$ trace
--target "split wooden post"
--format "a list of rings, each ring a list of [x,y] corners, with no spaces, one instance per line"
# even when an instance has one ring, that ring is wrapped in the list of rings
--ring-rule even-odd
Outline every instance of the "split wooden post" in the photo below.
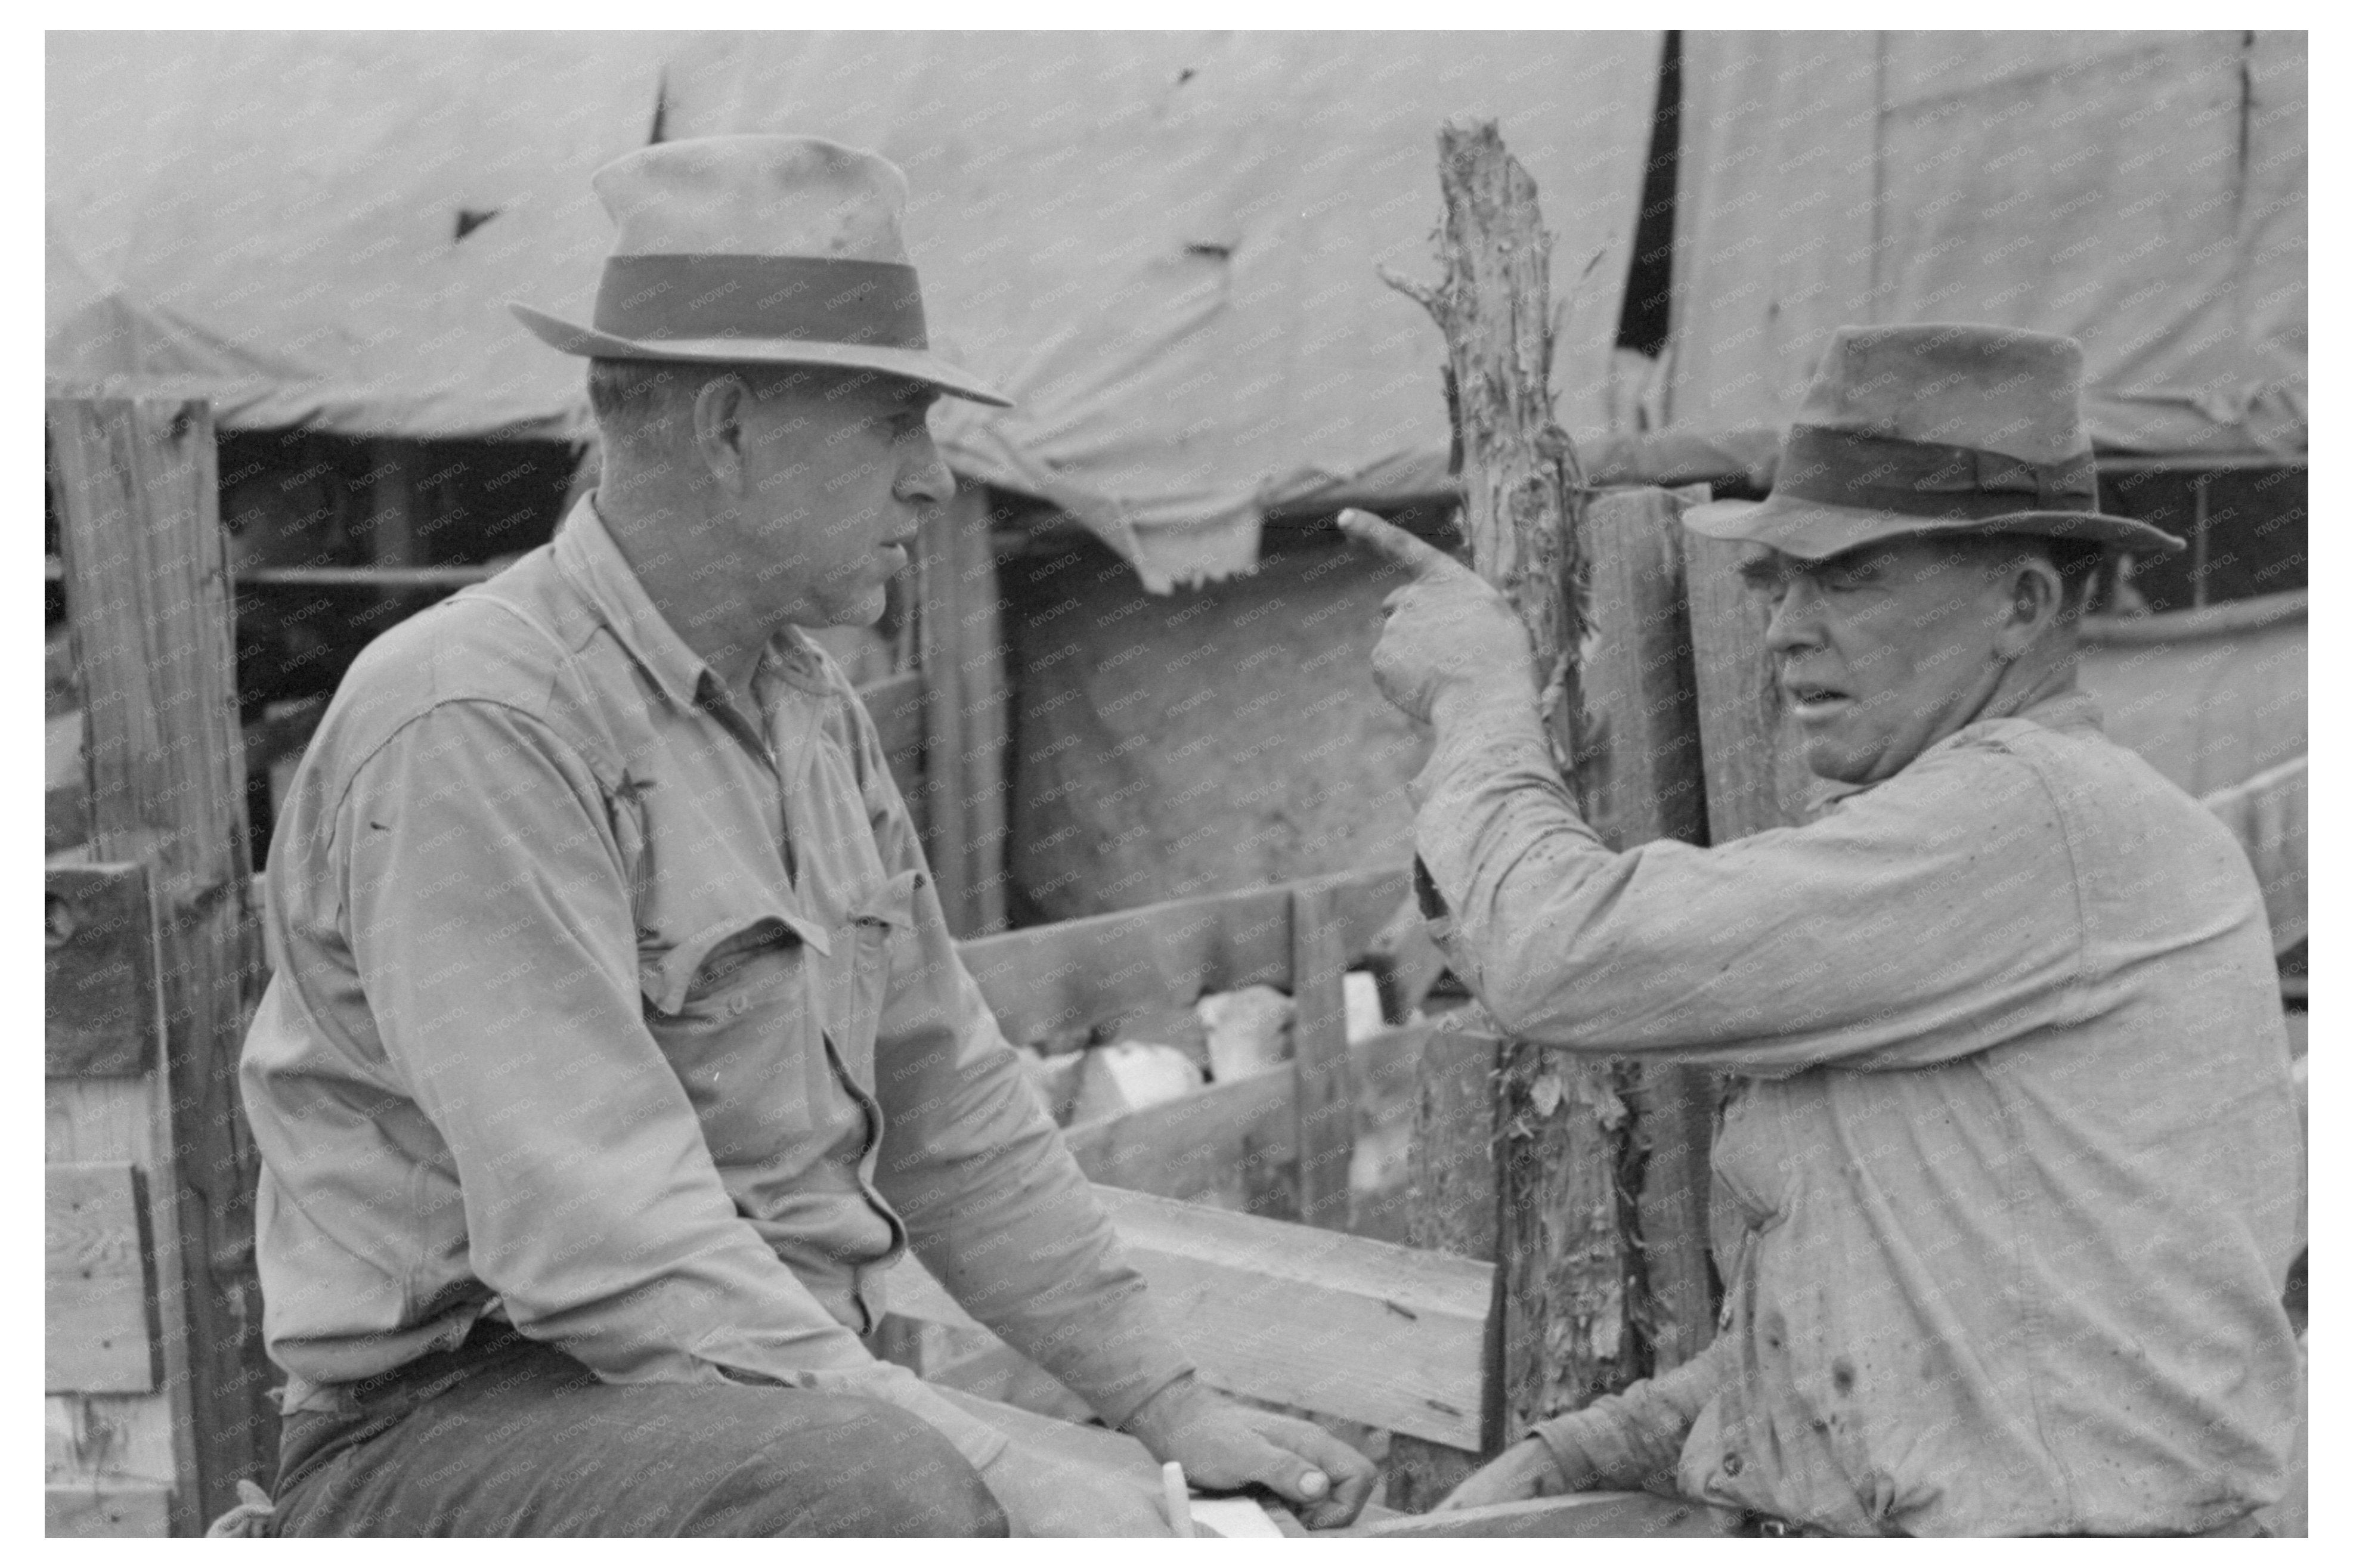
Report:
[[[86,689],[93,856],[104,861],[143,861],[151,869],[158,915],[168,1134],[175,1154],[179,1278],[160,1282],[185,1308],[197,1511],[206,1518],[233,1505],[237,1479],[266,1479],[275,1468],[278,1419],[267,1391],[277,1379],[263,1350],[251,1208],[259,1163],[237,1090],[236,1069],[245,1025],[264,977],[264,958],[251,901],[241,738],[236,721],[230,594],[217,508],[216,455],[209,405],[170,398],[69,399],[47,403],[71,635]]]
[[[936,511],[923,531],[918,575],[918,658],[924,682],[924,819],[928,825],[927,854],[949,927],[959,939],[988,934],[1005,929],[1006,784],[1004,774],[1007,705],[999,604],[987,489],[976,481],[960,478],[955,499]]]
[[[1685,582],[1699,700],[1709,843],[1719,844],[1800,820],[1811,780],[1788,732],[1765,642],[1769,612],[1761,596],[1746,589],[1736,574],[1743,549],[1737,542],[1693,536],[1684,540]]]
[[[1692,631],[1686,607],[1681,507],[1707,500],[1704,486],[1672,493],[1656,488],[1609,492],[1595,497],[1587,516],[1593,634],[1585,659],[1586,721],[1577,768],[1590,824],[1611,849],[1625,850],[1653,840],[1707,841],[1699,708]],[[1713,1336],[1716,1301],[1709,1255],[1710,1155],[1718,1095],[1715,1075],[1698,1069],[1647,1063],[1624,1065],[1619,1077],[1640,1173],[1634,1199],[1637,1235],[1635,1321],[1651,1371],[1663,1371],[1695,1356]]]
[[[1493,121],[1447,125],[1440,133],[1440,173],[1445,209],[1437,246],[1443,276],[1434,288],[1388,279],[1427,308],[1448,340],[1447,384],[1463,475],[1462,524],[1474,568],[1505,594],[1528,626],[1553,753],[1573,783],[1584,698],[1577,653],[1587,630],[1582,528],[1586,479],[1572,445],[1552,418],[1550,241],[1542,226],[1534,181],[1505,149]],[[1514,1429],[1623,1384],[1631,1347],[1626,1293],[1630,1252],[1619,1222],[1618,1168],[1625,1111],[1610,1068],[1512,1041],[1503,1049],[1493,1127],[1417,1125],[1423,1140],[1495,1140],[1504,1425]]]
[[[1293,1033],[1299,1219],[1309,1225],[1345,1230],[1349,1219],[1349,1168],[1353,1157],[1356,1096],[1346,1034],[1343,976],[1347,958],[1336,890],[1330,883],[1309,883],[1294,889],[1291,896]]]

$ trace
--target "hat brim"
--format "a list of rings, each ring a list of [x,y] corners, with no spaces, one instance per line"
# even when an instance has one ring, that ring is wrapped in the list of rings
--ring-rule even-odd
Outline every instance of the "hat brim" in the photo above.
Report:
[[[789,339],[726,338],[693,340],[632,340],[582,326],[519,302],[509,301],[509,310],[536,336],[558,351],[575,356],[716,363],[801,364],[880,371],[939,388],[943,392],[983,405],[1009,408],[1011,400],[976,377],[926,351]]]
[[[1681,521],[1694,531],[1713,539],[1761,544],[1799,560],[1817,561],[1889,538],[1963,534],[2023,534],[2096,542],[2112,549],[2141,554],[2168,554],[2186,548],[2184,541],[2146,523],[2101,512],[2031,510],[1979,519],[1940,519],[1777,497],[1761,501],[1726,500],[1685,509]]]

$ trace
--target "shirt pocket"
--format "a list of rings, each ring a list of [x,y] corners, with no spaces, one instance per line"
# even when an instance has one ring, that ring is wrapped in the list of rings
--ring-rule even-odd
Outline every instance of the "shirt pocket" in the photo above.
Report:
[[[820,927],[770,908],[723,918],[670,944],[654,941],[640,947],[640,978],[645,1021],[691,1099],[714,1156],[725,1166],[759,1155],[776,1136],[805,1132],[814,1125],[811,1073],[823,1066],[809,1015],[809,963],[821,961],[830,942]]]
[[[860,1089],[871,1096],[875,1088],[875,1041],[888,997],[892,971],[913,925],[913,900],[923,874],[908,869],[891,877],[852,907],[840,933],[846,950],[835,966],[836,994],[830,1015],[830,1037],[846,1070]]]

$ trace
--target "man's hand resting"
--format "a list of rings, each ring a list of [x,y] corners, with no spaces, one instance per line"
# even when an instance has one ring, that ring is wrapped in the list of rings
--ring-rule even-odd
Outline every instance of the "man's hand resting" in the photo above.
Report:
[[[1161,1459],[1179,1462],[1192,1485],[1220,1491],[1261,1484],[1286,1501],[1310,1529],[1333,1529],[1353,1522],[1369,1497],[1377,1478],[1372,1462],[1310,1422],[1242,1406],[1187,1376],[1159,1392],[1136,1411],[1124,1427]]]
[[[1437,722],[1447,709],[1503,702],[1531,711],[1536,690],[1531,646],[1525,625],[1504,596],[1477,574],[1421,540],[1368,512],[1351,509],[1339,514],[1338,526],[1352,542],[1412,572],[1413,579],[1386,598],[1387,623],[1371,661],[1376,682],[1392,703],[1419,722]]]
[[[1436,1505],[1432,1511],[1444,1511],[1565,1494],[1573,1489],[1556,1465],[1549,1447],[1533,1436],[1522,1440],[1470,1477]]]

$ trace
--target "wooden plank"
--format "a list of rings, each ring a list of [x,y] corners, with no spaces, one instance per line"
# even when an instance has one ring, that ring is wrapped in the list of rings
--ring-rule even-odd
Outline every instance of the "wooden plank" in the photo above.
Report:
[[[195,1476],[182,1479],[183,1505],[207,1518],[233,1506],[237,1479],[269,1475],[276,1460],[278,1415],[267,1392],[279,1380],[263,1350],[251,1208],[259,1165],[234,1076],[245,1022],[264,976],[259,931],[252,917],[241,739],[237,730],[229,602],[210,408],[201,402],[150,399],[49,399],[47,418],[76,660],[85,684],[94,858],[148,862],[159,919],[167,1092],[160,1097],[174,1164],[169,1189],[176,1200],[178,1277],[161,1281],[186,1315],[187,1396],[195,1439]]]
[[[1097,1189],[1134,1266],[1145,1277],[1205,1381],[1229,1391],[1464,1447],[1476,1443],[1493,1268],[1473,1261],[1111,1188]],[[976,1322],[911,1258],[890,1279],[890,1310],[905,1317],[969,1329]]]
[[[1005,923],[1004,847],[1005,686],[994,552],[988,538],[987,489],[976,482],[960,480],[955,497],[932,513],[922,533],[916,584],[918,658],[924,682],[925,794],[928,825],[927,854],[951,931],[962,938],[1000,931]]]
[[[139,1172],[128,1162],[47,1165],[45,1176],[45,1387],[48,1392],[148,1393],[158,1388],[161,1372],[153,1250]]]
[[[195,1472],[195,1436],[188,1411],[185,1322],[179,1295],[164,1287],[175,1277],[177,1209],[170,1195],[170,1168],[161,1124],[166,1113],[153,1074],[138,1078],[47,1079],[44,1085],[45,1156],[48,1163],[126,1163],[147,1169],[147,1220],[154,1239],[164,1374],[164,1392],[141,1394],[54,1394],[45,1397],[46,1480],[80,1492],[127,1478],[163,1483]],[[183,1489],[174,1493],[174,1507],[187,1509],[180,1531],[192,1534],[202,1526]]]
[[[909,670],[859,687],[858,694],[875,725],[880,744],[895,782],[913,809],[921,800],[923,741],[923,678],[920,671]]]
[[[50,1484],[45,1488],[45,1535],[50,1538],[97,1537],[162,1537],[167,1534],[172,1499],[170,1489],[160,1484],[114,1483],[100,1487]]]
[[[1440,1019],[1424,1048],[1419,1072],[1414,1135],[1409,1152],[1412,1201],[1407,1233],[1414,1247],[1491,1262],[1496,1256],[1499,1234],[1495,1152],[1499,1079],[1503,1064],[1503,1040],[1463,1024],[1484,1024],[1484,1014]],[[1387,1468],[1388,1506],[1412,1513],[1426,1511],[1478,1468],[1483,1458],[1503,1447],[1501,1380],[1503,1318],[1498,1274],[1485,1352],[1485,1397],[1478,1442],[1444,1446],[1402,1434],[1392,1439]]]
[[[1736,574],[1744,549],[1738,543],[1693,535],[1683,540],[1686,592],[1699,703],[1700,738],[1707,806],[1708,843],[1718,844],[1801,820],[1812,784],[1781,707],[1765,640],[1770,613],[1762,596],[1746,588]]]
[[[1348,1217],[1349,1173],[1354,1152],[1356,1102],[1346,1032],[1343,983],[1347,956],[1343,948],[1346,934],[1338,915],[1336,894],[1328,882],[1293,889],[1291,899],[1294,1146],[1296,1152],[1298,1219],[1309,1225],[1345,1230]]]
[[[1737,1515],[1704,1504],[1639,1492],[1597,1492],[1504,1503],[1437,1514],[1398,1515],[1359,1525],[1345,1532],[1349,1536],[1385,1539],[1588,1538],[1639,1539],[1723,1538],[1736,1534]]]
[[[1176,1100],[1065,1130],[1064,1139],[1082,1170],[1096,1184],[1187,1200],[1247,1201],[1250,1194],[1278,1194],[1268,1200],[1284,1210],[1294,1210],[1289,1180],[1273,1177],[1296,1163],[1294,1087],[1290,1075],[1270,1072],[1208,1087]]]
[[[2263,893],[2276,954],[2285,952],[2308,938],[2308,757],[2299,756],[2290,762],[2265,770],[2236,784],[2203,795],[2200,803],[2229,827],[2245,852]]]
[[[86,1488],[129,1479],[164,1483],[183,1471],[170,1420],[170,1401],[162,1394],[47,1394],[44,1396],[44,1480],[52,1485]]]
[[[959,515],[954,538],[958,597],[956,683],[965,726],[962,805],[965,821],[965,896],[971,921],[966,935],[983,935],[1003,931],[1007,924],[1009,707],[1007,645],[1001,623],[1001,603],[992,537],[990,494],[978,481],[960,481],[958,500],[949,509]]]
[[[1706,486],[1672,492],[1655,489],[1610,492],[1595,499],[1586,519],[1594,639],[1585,662],[1587,713],[1577,769],[1592,826],[1613,850],[1662,839],[1705,843],[1706,816],[1696,679],[1684,589],[1682,507],[1708,500]],[[1687,1068],[1624,1063],[1613,1068],[1614,1084],[1630,1114],[1623,1131],[1641,1173],[1635,1199],[1638,1249],[1633,1255],[1634,1326],[1651,1372],[1664,1371],[1697,1354],[1713,1336],[1717,1302],[1709,1254],[1710,1149],[1719,1089],[1715,1075]]]
[[[163,1034],[156,934],[146,869],[135,862],[48,867],[46,873],[45,1072],[51,1077],[130,1076],[151,1071],[161,1064]]]
[[[1293,884],[1174,901],[965,942],[958,949],[1008,1038],[1018,1044],[1047,1042],[1145,1010],[1190,1004],[1205,993],[1260,983],[1287,987],[1292,975],[1290,900],[1292,888],[1329,885],[1346,960],[1365,952],[1407,889],[1407,873],[1400,868],[1344,873]]]

